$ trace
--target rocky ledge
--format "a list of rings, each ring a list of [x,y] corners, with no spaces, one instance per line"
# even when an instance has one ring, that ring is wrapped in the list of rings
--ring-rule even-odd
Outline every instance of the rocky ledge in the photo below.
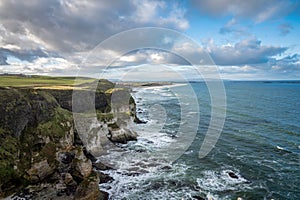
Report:
[[[0,198],[8,197],[17,199],[21,197],[29,199],[108,199],[108,194],[99,190],[99,182],[109,181],[110,178],[98,173],[96,169],[106,169],[107,167],[100,163],[96,163],[88,142],[78,134],[74,124],[72,112],[72,93],[68,90],[1,87],[0,90],[0,161]],[[137,134],[130,130],[128,130],[124,124],[124,117],[120,120],[115,113],[120,113],[128,119],[132,121],[136,120],[134,100],[130,97],[130,102],[127,102],[127,106],[112,106],[111,98],[114,93],[120,93],[124,97],[124,92],[130,95],[128,91],[123,89],[113,90],[114,84],[107,81],[108,88],[96,90],[96,107],[98,115],[98,119],[102,125],[95,133],[96,135],[100,131],[104,132],[109,141],[121,143],[125,143],[129,140],[136,140]]]

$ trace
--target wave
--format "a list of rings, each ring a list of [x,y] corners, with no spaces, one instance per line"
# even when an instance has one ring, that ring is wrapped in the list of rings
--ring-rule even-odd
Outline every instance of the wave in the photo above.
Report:
[[[113,177],[114,181],[110,183],[101,184],[101,188],[104,188],[105,191],[109,193],[111,199],[152,199],[191,199],[192,195],[195,191],[190,187],[190,184],[185,182],[182,178],[184,176],[188,166],[182,165],[174,165],[171,167],[162,163],[149,163],[157,169],[152,171],[151,170],[145,171],[141,173],[128,173],[130,169],[126,171],[118,171],[110,170],[106,172],[109,176]],[[131,169],[134,172],[138,172],[139,166]],[[144,165],[145,165],[150,162],[145,162]],[[152,167],[148,167],[149,170]]]
[[[243,189],[250,188],[249,185],[250,181],[241,176],[241,174],[236,169],[234,170],[227,169],[219,171],[207,170],[202,172],[202,177],[197,179],[198,186],[202,189],[212,192],[218,192],[234,190],[239,190]]]

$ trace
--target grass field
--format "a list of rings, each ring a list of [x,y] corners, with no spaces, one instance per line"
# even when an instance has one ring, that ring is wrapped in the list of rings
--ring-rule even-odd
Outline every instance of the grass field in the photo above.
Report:
[[[62,89],[65,87],[70,87],[74,86],[75,80],[76,78],[76,85],[92,82],[96,80],[96,79],[84,77],[61,77],[41,76],[35,75],[31,76],[27,76],[9,75],[1,75],[0,78],[0,86],[5,87],[57,87]]]

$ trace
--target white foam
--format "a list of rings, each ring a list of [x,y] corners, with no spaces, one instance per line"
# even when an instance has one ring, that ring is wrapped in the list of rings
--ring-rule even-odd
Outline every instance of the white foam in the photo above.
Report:
[[[188,84],[184,83],[179,83],[177,84],[167,85],[155,86],[143,87],[141,88],[147,90],[151,89],[149,90],[154,89],[160,89],[169,88],[176,87],[185,86]],[[140,90],[140,88],[135,88],[138,90]]]
[[[174,95],[168,88],[169,86],[164,86],[144,88],[139,88],[137,92],[133,94],[134,98],[138,100],[137,107],[145,112],[139,113],[138,117],[144,121],[149,121],[145,124],[137,124],[133,125],[133,129],[138,133],[138,140],[121,146],[126,151],[115,151],[105,156],[101,156],[100,160],[113,162],[114,166],[117,166],[117,170],[113,170],[105,171],[115,180],[111,183],[107,183],[101,184],[101,188],[110,194],[110,199],[178,199],[179,197],[185,199],[191,199],[191,193],[195,191],[190,188],[191,186],[176,187],[176,191],[164,184],[157,189],[151,189],[151,184],[161,181],[167,184],[168,181],[173,182],[177,179],[181,179],[185,177],[186,166],[172,166],[172,170],[161,170],[162,166],[170,165],[162,157],[149,157],[147,153],[158,151],[162,149],[168,149],[169,144],[174,146],[175,139],[166,134],[166,130],[157,129],[162,128],[161,121],[153,118],[151,119],[147,116],[151,103],[155,103],[165,99],[171,99]],[[171,122],[167,125],[176,125],[180,123],[179,121],[177,122]],[[184,85],[185,84],[175,84],[172,87]]]
[[[197,178],[197,183],[199,187],[207,191],[216,191],[221,192],[219,191],[234,190],[244,188],[248,188],[248,185],[245,183],[248,183],[248,180],[247,180],[240,175],[237,171],[227,170],[216,171],[210,170],[206,170],[208,171],[203,171],[203,175],[201,178]],[[238,176],[238,178],[233,178],[229,176],[228,172],[233,172],[234,174]]]
[[[209,192],[208,193],[206,196],[207,199],[210,200],[216,200],[220,198],[216,195],[214,195]]]
[[[193,150],[189,150],[191,151],[187,151],[183,154],[188,155],[193,153]]]
[[[284,148],[279,146],[276,146],[276,148],[280,150],[284,150]]]
[[[151,171],[149,166],[147,172],[134,174],[135,175],[129,175],[128,171],[131,169],[127,169],[127,171],[121,170],[114,170],[104,171],[109,175],[114,178],[114,182],[101,184],[101,189],[109,193],[111,199],[179,199],[191,199],[192,189],[187,186],[183,186],[177,189],[171,188],[169,184],[173,184],[181,181],[176,179],[176,177],[184,177],[185,172],[188,168],[184,165],[174,165],[172,171],[156,170]],[[139,166],[133,168],[132,171],[133,173],[139,171]],[[156,169],[162,168],[163,164],[161,163],[157,163]],[[148,161],[143,161],[145,162],[140,162],[141,165],[146,165]]]

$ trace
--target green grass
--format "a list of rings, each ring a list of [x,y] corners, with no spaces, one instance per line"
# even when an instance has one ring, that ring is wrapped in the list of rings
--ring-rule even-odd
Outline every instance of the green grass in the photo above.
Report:
[[[107,122],[111,121],[114,117],[114,114],[112,113],[103,113],[97,112],[97,119],[102,122]]]
[[[38,124],[37,128],[37,135],[41,135],[45,136],[50,137],[52,141],[56,141],[58,142],[60,138],[64,137],[68,132],[70,129],[71,128],[66,125],[68,122],[70,123],[73,121],[71,112],[61,108],[56,108],[54,117],[50,120],[44,123],[42,123]]]
[[[7,180],[12,178],[16,176],[17,172],[13,168],[15,160],[17,159],[18,151],[17,149],[18,143],[17,139],[9,135],[8,134],[4,129],[0,128],[0,185],[2,184]]]
[[[8,76],[0,76],[0,86],[5,87],[30,87],[51,86],[73,86],[74,84],[75,78],[76,80],[76,85],[87,83],[95,81],[96,80],[92,78],[82,77],[58,77],[42,76],[34,75],[30,77],[25,77],[10,75],[6,75]]]
[[[114,93],[115,92],[124,92],[125,90],[125,92],[129,90],[125,88],[111,88],[107,90],[106,89],[105,93],[110,94]]]

